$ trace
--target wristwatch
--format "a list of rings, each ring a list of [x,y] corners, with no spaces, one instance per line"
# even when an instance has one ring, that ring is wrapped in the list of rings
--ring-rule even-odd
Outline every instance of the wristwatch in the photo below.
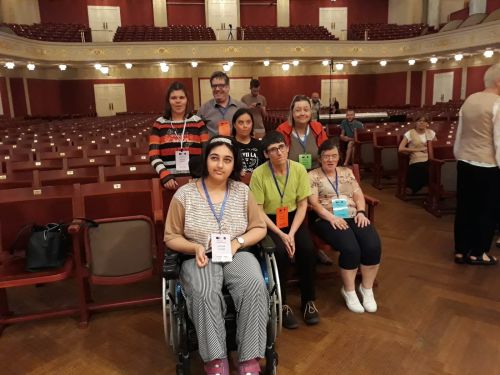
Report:
[[[240,248],[243,248],[244,246],[245,241],[243,237],[237,237],[236,239],[240,246]]]

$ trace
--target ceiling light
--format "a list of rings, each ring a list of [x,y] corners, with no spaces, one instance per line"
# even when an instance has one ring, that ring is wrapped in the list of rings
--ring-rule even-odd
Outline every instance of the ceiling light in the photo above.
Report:
[[[329,60],[323,60],[322,63],[323,66],[328,66],[330,62]]]
[[[337,68],[335,69],[339,71],[343,70],[344,66],[344,64],[342,63],[338,63],[334,66]]]
[[[355,67],[358,65],[358,60],[352,60],[351,63],[352,66]]]
[[[286,63],[283,63],[282,66],[283,71],[288,71],[290,68],[290,64]]]
[[[455,61],[461,61],[463,59],[463,55],[460,53],[456,54],[454,57]]]
[[[134,66],[133,65],[132,63],[126,63],[124,64],[126,68],[126,69],[130,69]]]
[[[165,73],[169,71],[169,67],[167,63],[163,62],[162,63],[161,61],[160,66],[161,71]]]
[[[438,60],[438,58],[433,56],[433,57],[430,58],[430,61],[432,64],[436,64]]]
[[[266,67],[270,65],[270,61],[268,60],[264,60],[263,63],[265,67],[266,65]]]
[[[15,65],[14,62],[7,62],[6,64],[5,62],[5,67],[8,69],[14,69]]]
[[[230,65],[226,63],[227,64],[223,64],[223,69],[226,73],[227,72],[231,69],[231,66]]]
[[[298,66],[299,64],[299,60],[293,60],[292,62],[293,66]]]
[[[67,65],[63,64],[61,64],[58,66],[61,71],[65,71],[67,69]]]
[[[198,66],[198,62],[196,61],[192,61],[191,64],[192,67],[195,68]]]
[[[409,59],[408,62],[409,65],[415,65],[416,61],[415,59]]]
[[[231,68],[234,64],[234,62],[230,61],[228,61],[227,63]]]
[[[109,67],[107,66],[100,66],[102,67],[99,69],[103,75],[104,73],[105,75],[109,73]]]
[[[28,63],[27,65],[27,69],[31,71],[35,70],[35,64],[31,63]]]
[[[381,60],[379,63],[380,65],[384,67],[385,66],[387,65],[387,61],[385,60]]]
[[[487,58],[491,58],[494,54],[494,51],[492,50],[485,50],[483,54],[483,56]]]
[[[102,66],[101,64],[97,63],[95,65],[94,63],[94,67],[96,70],[100,70]]]

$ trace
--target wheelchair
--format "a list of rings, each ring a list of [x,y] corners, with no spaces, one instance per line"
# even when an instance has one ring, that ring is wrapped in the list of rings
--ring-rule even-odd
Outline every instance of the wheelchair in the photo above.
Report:
[[[164,332],[166,343],[171,346],[176,356],[176,375],[190,375],[190,354],[198,349],[197,336],[194,326],[188,316],[186,303],[182,291],[182,286],[179,281],[179,273],[183,255],[172,251],[166,250],[162,273],[162,297]],[[278,355],[275,349],[275,340],[281,331],[282,315],[281,294],[277,264],[274,254],[275,246],[270,237],[266,236],[260,243],[244,251],[250,251],[258,258],[269,295],[269,318],[267,326],[267,335],[264,374],[272,375],[277,373]],[[229,293],[225,287],[222,290],[227,308],[225,318],[227,353],[237,350],[236,337],[236,328],[237,316],[235,306]]]

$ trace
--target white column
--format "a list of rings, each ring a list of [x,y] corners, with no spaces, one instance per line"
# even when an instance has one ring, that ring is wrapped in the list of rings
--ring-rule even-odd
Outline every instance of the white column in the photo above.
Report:
[[[425,69],[422,73],[421,98],[421,107],[423,107],[426,103],[425,104],[426,90],[426,76],[427,72]]]
[[[27,115],[30,116],[32,115],[31,110],[30,99],[29,94],[28,83],[26,78],[23,78],[23,85],[25,96],[26,107],[27,111]]]
[[[427,15],[427,22],[429,26],[433,26],[438,27],[440,23],[440,0],[428,0]]]
[[[485,0],[470,0],[469,5],[469,15],[475,14],[478,13],[486,13],[487,3],[487,1]]]
[[[468,67],[466,63],[462,68],[461,83],[461,88],[460,99],[462,99],[462,100],[466,98],[467,80],[467,75]]]
[[[277,26],[286,27],[290,26],[290,1],[288,0],[277,0]]]
[[[40,23],[40,15],[39,4],[38,0],[0,0],[0,10],[1,18],[2,22],[9,23],[27,24]]]
[[[406,82],[406,95],[405,104],[410,104],[411,98],[411,71],[407,71]]]
[[[6,76],[7,99],[8,98],[9,109],[11,118],[14,118],[15,116],[13,104],[12,95],[11,91],[10,78]]]
[[[166,0],[152,0],[153,12],[154,22],[154,26],[161,27],[163,27],[168,26],[167,13],[167,5]]]

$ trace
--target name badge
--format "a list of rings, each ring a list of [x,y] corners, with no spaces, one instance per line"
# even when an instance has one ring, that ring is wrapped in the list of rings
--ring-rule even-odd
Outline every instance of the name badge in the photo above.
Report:
[[[333,211],[334,216],[342,218],[349,218],[349,211],[347,203],[347,199],[332,199],[332,203]]]
[[[229,121],[225,120],[221,120],[218,124],[218,134],[224,136],[230,136],[231,134],[231,130]]]
[[[175,160],[176,170],[179,171],[189,171],[189,151],[176,151],[175,154]]]
[[[212,256],[212,262],[219,263],[226,263],[232,261],[232,254],[230,238],[229,234],[211,234]]]
[[[312,168],[312,155],[310,154],[299,154],[299,163],[301,164],[308,170]]]
[[[276,223],[277,227],[281,229],[284,228],[288,227],[288,208],[287,206],[283,206],[276,209]]]

